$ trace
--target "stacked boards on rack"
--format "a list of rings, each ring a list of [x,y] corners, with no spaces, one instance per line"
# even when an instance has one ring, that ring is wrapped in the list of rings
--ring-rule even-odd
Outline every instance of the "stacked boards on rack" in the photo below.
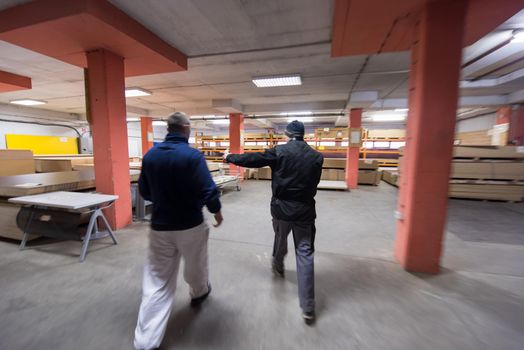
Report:
[[[518,202],[524,200],[524,148],[512,146],[455,146],[450,177],[449,198],[456,198],[494,200]],[[398,187],[398,176],[402,171],[402,157],[397,171],[384,170],[383,180]]]
[[[450,180],[449,196],[453,198],[464,198],[494,200],[511,201],[520,201],[524,199],[524,148],[512,146],[488,146],[484,147],[476,146],[456,146],[454,149],[454,156]]]
[[[346,167],[346,158],[325,158],[324,160],[321,180],[340,181],[345,181]],[[381,178],[381,173],[378,168],[379,164],[377,160],[361,160],[359,162],[359,169],[358,182],[359,184],[374,185],[379,185]]]

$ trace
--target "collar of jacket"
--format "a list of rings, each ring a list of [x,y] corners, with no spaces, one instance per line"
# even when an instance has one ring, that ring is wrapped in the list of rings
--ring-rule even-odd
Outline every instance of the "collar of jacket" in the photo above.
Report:
[[[181,142],[188,143],[188,138],[184,135],[182,133],[178,133],[176,132],[174,133],[168,133],[166,137],[164,142],[172,142],[170,143],[177,142]]]

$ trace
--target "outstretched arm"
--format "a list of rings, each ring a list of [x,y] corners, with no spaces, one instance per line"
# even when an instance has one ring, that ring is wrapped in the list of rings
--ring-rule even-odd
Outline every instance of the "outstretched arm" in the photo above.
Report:
[[[250,168],[259,168],[267,166],[273,166],[277,161],[277,157],[275,149],[271,148],[263,152],[248,153],[242,154],[229,154],[225,159],[226,163],[231,163],[240,166]]]

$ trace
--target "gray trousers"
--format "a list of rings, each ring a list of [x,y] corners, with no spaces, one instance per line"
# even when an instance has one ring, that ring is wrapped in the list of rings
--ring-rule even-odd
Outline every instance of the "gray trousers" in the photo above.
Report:
[[[287,237],[292,230],[295,248],[298,286],[299,300],[301,309],[305,312],[314,311],[315,304],[314,297],[314,244],[316,229],[314,223],[292,222],[280,220],[273,218],[273,225],[275,236],[273,251],[273,263],[279,268],[283,268],[283,264],[284,258],[288,251],[287,244]]]

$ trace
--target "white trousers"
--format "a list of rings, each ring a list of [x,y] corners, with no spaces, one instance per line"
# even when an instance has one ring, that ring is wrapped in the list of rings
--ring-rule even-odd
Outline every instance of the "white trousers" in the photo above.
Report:
[[[206,222],[189,230],[174,231],[157,231],[151,230],[149,234],[149,247],[143,273],[143,292],[135,334],[134,345],[135,349],[153,349],[159,347],[163,338],[172,307],[177,280],[178,271],[181,256],[184,260],[184,279],[190,287],[190,294],[192,298],[201,296],[208,292],[208,261],[207,246],[209,235],[209,228]]]

